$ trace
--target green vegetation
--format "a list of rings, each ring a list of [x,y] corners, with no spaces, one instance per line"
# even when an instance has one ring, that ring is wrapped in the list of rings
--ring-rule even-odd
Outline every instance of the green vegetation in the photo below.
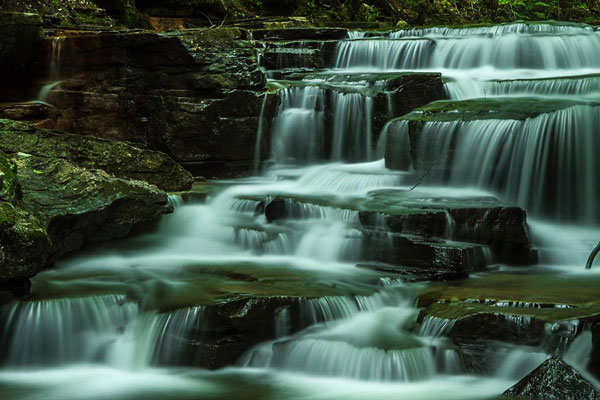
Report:
[[[131,27],[147,25],[148,17],[185,18],[195,18],[210,25],[242,19],[279,16],[290,16],[305,17],[315,24],[342,22],[377,23],[403,28],[411,26],[486,24],[519,21],[560,20],[600,25],[600,3],[596,0],[391,0],[163,0],[0,0],[0,9],[10,11],[28,11],[59,18],[69,24],[90,24],[105,25],[108,20],[95,10],[102,9],[120,25]]]

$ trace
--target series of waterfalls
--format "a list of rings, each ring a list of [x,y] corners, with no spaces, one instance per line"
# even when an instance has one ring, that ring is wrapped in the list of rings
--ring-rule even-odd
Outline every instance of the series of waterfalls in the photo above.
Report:
[[[415,298],[428,284],[409,284],[356,265],[365,261],[358,211],[338,205],[360,201],[376,189],[412,189],[423,197],[495,196],[527,208],[543,265],[531,268],[563,276],[582,273],[585,258],[599,237],[600,152],[600,115],[594,99],[600,100],[600,33],[591,28],[553,24],[515,24],[488,28],[408,30],[383,34],[355,33],[337,45],[331,68],[296,82],[280,81],[279,108],[271,126],[272,162],[257,176],[237,181],[216,183],[206,202],[187,202],[173,195],[175,214],[165,217],[155,232],[79,252],[33,279],[32,298],[4,306],[0,312],[0,397],[8,399],[212,399],[216,398],[297,399],[483,399],[496,397],[554,353],[561,352],[576,366],[584,368],[591,354],[591,335],[586,331],[573,342],[574,330],[559,347],[551,339],[536,347],[500,345],[488,357],[497,361],[491,372],[478,375],[467,373],[456,347],[444,336],[452,326],[452,320],[429,318],[417,324],[419,311],[414,305]],[[454,101],[486,99],[509,103],[515,99],[542,111],[532,118],[429,121],[420,126],[423,141],[414,150],[424,159],[437,159],[438,167],[414,188],[415,164],[397,170],[387,169],[384,157],[390,146],[411,146],[406,120],[390,123],[377,133],[373,119],[373,91],[385,91],[385,77],[374,81],[338,77],[395,72],[442,72],[448,97]],[[220,327],[210,325],[207,308],[223,293],[245,293],[303,296],[293,307],[281,307],[268,318],[273,338],[246,351],[232,366],[213,372],[189,366],[208,353],[200,343]],[[266,199],[285,198],[296,207],[275,224],[259,212]],[[400,117],[390,104],[388,118]],[[294,63],[283,59],[282,67],[292,68]],[[515,324],[528,324],[522,317]],[[593,269],[589,279],[598,279]]]

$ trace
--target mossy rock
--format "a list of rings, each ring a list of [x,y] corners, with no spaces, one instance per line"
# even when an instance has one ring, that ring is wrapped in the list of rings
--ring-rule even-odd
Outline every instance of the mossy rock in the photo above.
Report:
[[[190,189],[193,180],[192,176],[165,154],[155,151],[142,149],[123,142],[112,141],[86,136],[69,134],[37,129],[27,124],[9,120],[0,119],[0,151],[7,153],[16,153],[21,152],[42,157],[66,159],[81,167],[86,168],[102,169],[118,177],[130,179],[142,180],[154,184],[163,189],[175,191]]]
[[[440,121],[465,121],[495,119],[503,119],[522,120],[535,117],[541,114],[549,113],[578,105],[600,106],[600,103],[592,101],[559,99],[523,98],[491,98],[489,99],[479,99],[460,101],[438,101],[417,109],[402,117],[392,120],[391,122],[411,121],[417,122]]]
[[[51,252],[51,242],[39,220],[26,210],[17,207],[3,200],[0,204],[0,282],[8,280],[33,276],[47,265],[49,256]]]

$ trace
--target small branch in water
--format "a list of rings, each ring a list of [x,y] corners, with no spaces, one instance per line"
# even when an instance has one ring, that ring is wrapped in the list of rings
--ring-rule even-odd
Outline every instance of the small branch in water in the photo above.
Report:
[[[591,253],[586,265],[586,269],[591,269],[593,263],[596,257],[600,252],[600,243],[598,243],[598,244]]]
[[[416,184],[409,189],[409,191],[412,191],[422,184],[423,180],[429,175],[434,167],[439,163],[442,158],[448,154],[448,152],[446,153],[442,153],[429,167],[421,176]]]

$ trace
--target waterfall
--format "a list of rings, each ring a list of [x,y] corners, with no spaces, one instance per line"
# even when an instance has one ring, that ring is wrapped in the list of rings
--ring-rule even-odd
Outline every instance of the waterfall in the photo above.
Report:
[[[190,333],[197,329],[202,320],[202,308],[200,307],[166,313],[140,312],[138,304],[126,301],[125,296],[108,295],[104,296],[21,302],[5,306],[0,312],[6,323],[0,337],[4,349],[2,353],[6,364],[13,366],[50,365],[77,362],[92,362],[103,361],[111,365],[127,368],[143,368],[153,363],[169,364],[176,363],[184,354],[184,344]]]
[[[340,42],[336,50],[335,68],[351,69],[356,68],[382,70],[415,69],[470,69],[488,66],[502,70],[511,69],[570,69],[597,68],[600,64],[600,33],[587,29],[573,31],[564,31],[560,34],[550,35],[545,32],[536,32],[524,34],[508,31],[482,35],[455,34],[455,29],[425,31],[417,37],[403,36],[399,34],[391,36],[400,38],[374,38],[351,40]]]
[[[38,95],[37,101],[46,102],[49,94],[51,90],[55,88],[60,84],[61,72],[62,51],[65,40],[65,37],[53,37],[51,47],[50,70],[50,83],[42,87]]]
[[[445,83],[445,87],[448,94],[451,99],[465,99],[491,97],[507,97],[540,96],[565,98],[565,96],[580,97],[584,96],[593,98],[600,95],[600,76],[585,76],[583,77],[574,77],[550,79],[545,79],[491,80],[475,81],[463,78],[449,81]]]
[[[600,148],[600,140],[594,128],[600,123],[600,109],[594,106],[578,105],[523,120],[483,120],[442,122],[434,121],[425,123],[418,135],[414,154],[424,167],[435,162],[437,172],[432,175],[430,181],[455,185],[472,185],[492,190],[507,200],[514,201],[537,216],[551,218],[557,221],[577,221],[589,224],[600,222],[600,213],[595,200],[600,194],[600,165],[594,150]]]
[[[277,162],[283,163],[292,161],[302,163],[319,160],[324,154],[324,136],[325,124],[324,113],[325,93],[323,89],[316,87],[308,86],[306,87],[290,87],[280,91],[280,103],[277,114],[273,122],[273,157]]]

